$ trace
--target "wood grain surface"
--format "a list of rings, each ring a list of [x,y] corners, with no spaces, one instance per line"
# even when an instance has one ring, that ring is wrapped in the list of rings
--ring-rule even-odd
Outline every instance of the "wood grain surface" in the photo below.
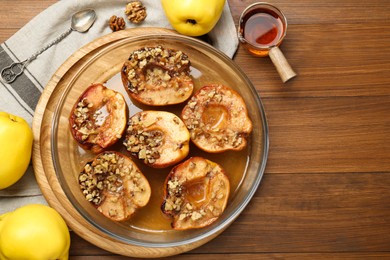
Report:
[[[265,175],[258,190],[249,205],[235,222],[219,236],[201,247],[169,259],[381,259],[390,259],[390,45],[390,2],[386,0],[359,1],[353,0],[293,0],[270,1],[282,9],[289,22],[288,32],[281,49],[298,76],[283,85],[269,58],[253,58],[241,46],[233,58],[252,81],[262,98],[268,119],[270,136],[270,153]],[[0,0],[0,42],[4,41],[36,15],[56,1],[52,0],[15,1]],[[99,248],[72,233],[71,259],[120,259],[124,258]],[[228,0],[236,24],[241,11],[255,1],[241,0]]]

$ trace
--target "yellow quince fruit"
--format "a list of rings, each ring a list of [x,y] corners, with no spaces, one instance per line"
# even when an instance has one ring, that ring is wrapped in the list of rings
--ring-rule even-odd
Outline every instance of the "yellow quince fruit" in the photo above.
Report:
[[[68,259],[70,243],[70,236],[69,231],[65,222],[58,212],[52,208],[44,205],[36,204],[32,204],[18,208],[12,212],[6,213],[0,216],[0,260],[44,260],[55,259],[64,260]]]
[[[225,2],[225,0],[161,0],[162,5],[166,15],[170,23],[175,30],[182,34],[190,36],[200,36],[209,33],[217,23],[222,13]]]
[[[23,118],[4,112],[0,111],[0,190],[8,187],[17,182],[25,173],[30,162],[32,150],[33,138],[33,134],[31,129],[27,122]]]

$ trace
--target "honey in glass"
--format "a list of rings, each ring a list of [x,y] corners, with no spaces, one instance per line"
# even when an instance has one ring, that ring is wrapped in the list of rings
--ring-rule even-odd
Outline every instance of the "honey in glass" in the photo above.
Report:
[[[253,55],[262,57],[267,56],[271,47],[278,46],[280,45],[286,33],[287,22],[284,16],[278,8],[266,3],[255,3],[255,4],[248,6],[241,15],[239,23],[238,35],[239,39],[246,49]]]

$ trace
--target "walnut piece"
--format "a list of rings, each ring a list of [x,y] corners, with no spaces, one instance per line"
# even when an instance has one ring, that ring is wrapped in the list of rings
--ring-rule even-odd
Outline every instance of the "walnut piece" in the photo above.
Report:
[[[132,1],[126,5],[125,14],[126,14],[129,21],[133,23],[137,24],[145,20],[146,16],[147,16],[146,9],[143,5],[141,1]]]
[[[123,18],[122,17],[118,17],[114,15],[110,18],[109,22],[109,26],[112,30],[113,32],[117,31],[122,30],[125,28],[125,22]]]

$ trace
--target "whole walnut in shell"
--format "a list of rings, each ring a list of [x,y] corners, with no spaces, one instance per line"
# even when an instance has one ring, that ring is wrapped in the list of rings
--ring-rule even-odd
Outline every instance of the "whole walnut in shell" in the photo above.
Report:
[[[126,14],[129,21],[136,24],[140,23],[145,20],[146,16],[147,16],[146,9],[143,5],[141,1],[132,1],[126,5],[125,14]]]
[[[109,22],[109,26],[113,32],[121,30],[122,30],[126,27],[124,19],[122,17],[118,17],[114,15],[110,18]]]

